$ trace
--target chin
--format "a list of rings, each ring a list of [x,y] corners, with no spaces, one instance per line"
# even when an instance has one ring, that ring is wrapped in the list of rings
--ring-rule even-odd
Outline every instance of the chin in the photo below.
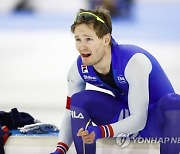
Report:
[[[94,64],[90,63],[92,62],[87,62],[83,61],[83,65],[89,66]]]

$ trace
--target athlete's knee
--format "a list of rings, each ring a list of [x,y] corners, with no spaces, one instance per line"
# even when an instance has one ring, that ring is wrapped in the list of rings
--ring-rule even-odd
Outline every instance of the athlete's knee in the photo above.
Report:
[[[85,109],[87,107],[91,100],[89,95],[89,91],[88,90],[84,90],[86,91],[83,91],[76,93],[73,95],[72,94],[71,101],[71,106],[74,106]]]
[[[160,109],[165,110],[163,111],[172,110],[180,110],[180,95],[174,93],[170,93],[165,95],[159,100],[159,101],[158,105]]]

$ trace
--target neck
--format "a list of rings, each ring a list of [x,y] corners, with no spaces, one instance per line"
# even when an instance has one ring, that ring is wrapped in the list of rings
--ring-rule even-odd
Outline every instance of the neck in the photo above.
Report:
[[[110,69],[111,59],[111,46],[109,46],[109,47],[105,49],[105,54],[103,58],[102,57],[101,62],[100,60],[97,64],[93,65],[94,69],[99,73],[102,74],[106,75],[105,74],[109,73]]]

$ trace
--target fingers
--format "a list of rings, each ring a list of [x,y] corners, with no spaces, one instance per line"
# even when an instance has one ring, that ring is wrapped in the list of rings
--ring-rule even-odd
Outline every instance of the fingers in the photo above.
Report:
[[[82,128],[80,128],[77,134],[77,136],[81,136],[81,133],[85,130]]]
[[[90,144],[94,143],[94,135],[93,134],[94,132],[91,133],[82,137],[83,142],[86,144]]]
[[[84,128],[80,128],[77,134],[77,136],[82,136],[80,137],[87,135],[88,135],[88,131],[83,129]]]
[[[94,143],[95,135],[95,134],[96,133],[92,132],[89,134],[87,130],[85,130],[82,128],[80,129],[79,130],[77,134],[77,136],[83,137],[82,138],[83,142],[86,144],[90,144]]]

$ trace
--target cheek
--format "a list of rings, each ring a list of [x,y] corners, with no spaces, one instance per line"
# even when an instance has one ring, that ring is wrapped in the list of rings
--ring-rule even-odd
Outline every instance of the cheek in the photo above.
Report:
[[[100,57],[103,53],[102,46],[100,45],[98,46],[96,46],[96,52]]]
[[[97,44],[91,44],[90,46],[89,44],[89,49],[92,51],[97,52],[98,51],[100,46]]]
[[[79,46],[76,42],[75,46],[78,52],[79,52]]]

